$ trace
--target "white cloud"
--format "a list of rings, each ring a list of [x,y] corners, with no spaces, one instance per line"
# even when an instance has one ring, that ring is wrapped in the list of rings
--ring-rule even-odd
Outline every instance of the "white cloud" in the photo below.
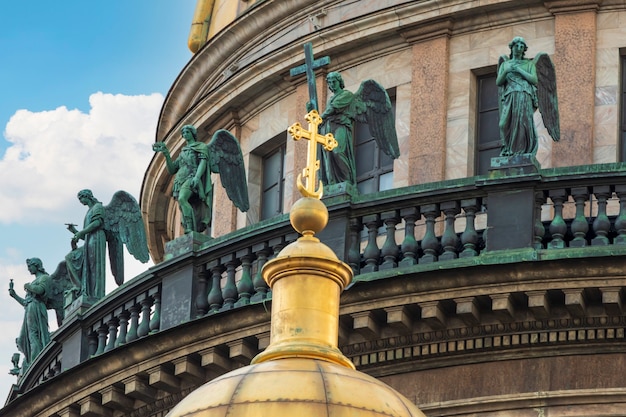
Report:
[[[138,198],[144,172],[153,154],[151,147],[163,97],[159,94],[132,96],[105,94],[100,92],[90,96],[90,112],[86,113],[61,107],[51,111],[33,112],[26,110],[17,111],[6,126],[5,137],[11,144],[0,162],[0,206],[4,208],[0,213],[0,223],[66,221],[76,218],[85,209],[76,201],[76,193],[83,188],[90,188],[105,205],[114,191],[121,189],[126,190]],[[68,218],[68,212],[78,213]]]
[[[108,204],[113,193],[121,189],[130,193],[138,199],[144,173],[154,153],[151,149],[163,96],[159,94],[132,96],[97,93],[90,96],[90,111],[86,113],[61,107],[54,110],[38,112],[20,110],[15,113],[5,128],[4,136],[10,144],[0,162],[0,271],[0,302],[3,306],[3,314],[0,318],[0,332],[6,336],[0,339],[0,396],[5,394],[17,379],[9,374],[11,355],[16,352],[15,339],[19,333],[24,313],[24,308],[8,295],[9,278],[13,278],[17,294],[24,296],[23,284],[33,280],[26,267],[25,258],[36,256],[42,258],[45,268],[51,274],[69,250],[70,233],[64,230],[63,223],[72,222],[82,224],[86,209],[76,198],[77,191],[89,187],[104,204]],[[125,260],[126,281],[131,279],[148,268],[153,263],[141,264],[126,253]],[[109,271],[107,272],[106,293],[117,288]],[[51,313],[50,330],[56,330],[56,321]]]

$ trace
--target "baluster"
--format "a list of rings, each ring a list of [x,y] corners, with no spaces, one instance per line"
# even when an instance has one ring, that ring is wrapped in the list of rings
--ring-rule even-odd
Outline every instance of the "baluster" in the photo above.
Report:
[[[117,338],[115,347],[121,346],[126,343],[127,337],[128,326],[128,322],[130,315],[128,311],[122,308],[117,310],[115,314],[119,319],[119,333]]]
[[[593,192],[597,199],[598,209],[597,215],[592,225],[595,236],[590,243],[594,246],[601,246],[609,244],[608,234],[611,226],[611,224],[606,212],[607,202],[611,195],[610,186],[593,186]]]
[[[534,241],[533,246],[535,250],[543,249],[543,239],[545,235],[545,228],[543,224],[541,216],[542,210],[542,205],[546,203],[546,195],[544,191],[537,191],[535,194],[535,212]]]
[[[615,221],[615,228],[617,232],[617,235],[614,239],[614,245],[626,245],[626,185],[615,185],[615,192],[619,200],[620,209],[617,217]]]
[[[202,317],[207,313],[209,308],[208,297],[208,272],[205,270],[200,270],[198,273],[198,290],[195,302],[196,306],[196,318]]]
[[[567,231],[567,226],[562,216],[563,206],[564,201],[567,199],[567,194],[565,189],[559,189],[548,192],[551,200],[552,200],[554,207],[554,216],[550,224],[549,228],[552,238],[548,245],[548,249],[556,249],[565,248],[564,236]]]
[[[425,263],[431,263],[437,261],[437,251],[439,246],[439,242],[434,232],[435,220],[440,214],[439,204],[428,204],[421,207],[421,211],[425,218],[425,225],[426,229],[421,244],[424,254],[418,261],[420,264]]]
[[[161,295],[158,287],[157,287],[149,291],[149,295],[154,299],[154,313],[153,313],[149,323],[149,333],[152,334],[158,332],[160,328],[160,323],[161,301]]]
[[[476,213],[480,205],[480,199],[475,198],[473,199],[469,199],[461,200],[461,206],[465,212],[466,222],[465,230],[461,235],[461,242],[463,246],[463,250],[459,255],[461,258],[478,256],[478,234],[475,228],[475,221]]]
[[[98,339],[98,335],[96,331],[92,330],[87,337],[88,349],[88,354],[90,357],[95,355],[96,351],[97,351]]]
[[[274,238],[269,241],[269,245],[272,249],[272,259],[276,257],[279,253],[286,245],[285,237],[276,237],[278,238]]]
[[[363,225],[359,218],[350,219],[349,226],[349,233],[350,239],[348,255],[348,263],[352,269],[354,275],[358,275],[360,272],[361,255],[360,252],[360,234],[363,228]]]
[[[255,292],[250,301],[253,302],[259,302],[264,300],[268,291],[268,287],[265,281],[262,276],[262,269],[267,260],[270,253],[270,249],[265,242],[254,246],[253,245],[252,251],[256,254],[257,260],[257,270],[255,275],[253,279],[254,290]]]
[[[61,364],[59,360],[58,361],[58,357],[57,360],[55,362],[53,369],[54,375],[59,375],[61,371]]]
[[[153,301],[151,297],[146,296],[141,302],[141,314],[142,318],[137,331],[137,337],[143,337],[149,334],[150,326],[149,328],[150,321],[150,314]]]
[[[223,302],[221,287],[221,280],[224,267],[220,264],[218,259],[210,262],[207,266],[211,270],[212,276],[212,284],[211,289],[208,296],[209,308],[210,308],[209,313],[214,313],[219,311],[222,306]]]
[[[363,216],[363,221],[368,230],[368,242],[364,250],[363,256],[366,264],[361,270],[362,273],[374,272],[378,270],[378,263],[380,256],[380,250],[376,241],[378,233],[378,229],[381,225],[380,217],[378,214]]]
[[[235,281],[235,274],[238,261],[235,256],[235,254],[230,254],[222,258],[222,262],[226,267],[226,280],[225,284],[223,288],[223,294],[224,302],[221,311],[233,309],[234,304],[238,297],[237,288]]]
[[[251,266],[253,259],[251,248],[247,248],[237,252],[237,257],[241,260],[242,270],[241,278],[237,285],[237,289],[239,296],[239,300],[235,303],[235,307],[238,307],[250,304],[250,299],[254,290],[251,274]]]
[[[130,315],[130,327],[127,333],[126,338],[126,343],[136,340],[138,337],[139,315],[140,308],[139,304],[135,303],[129,307]]]
[[[115,348],[116,344],[116,338],[118,330],[118,326],[119,322],[117,318],[111,315],[110,319],[107,321],[108,329],[108,341],[104,349],[104,352],[107,352]]]
[[[459,239],[455,230],[455,223],[456,215],[460,213],[460,208],[458,200],[449,202],[442,203],[440,207],[445,215],[445,229],[441,239],[441,243],[444,251],[439,258],[439,260],[449,260],[458,258],[457,250]]]
[[[397,262],[399,254],[399,249],[395,238],[396,226],[400,221],[397,211],[388,212],[382,213],[381,218],[386,228],[386,238],[381,250],[381,255],[384,261],[378,270],[385,270],[395,268],[398,266]]]
[[[405,235],[401,247],[402,255],[403,259],[399,262],[400,266],[411,266],[417,264],[417,261],[419,246],[415,238],[414,229],[415,231],[415,223],[420,217],[420,213],[418,209],[414,207],[400,210],[400,214],[405,223]]]
[[[587,219],[584,213],[584,207],[590,193],[588,187],[577,187],[571,189],[571,194],[574,200],[576,209],[576,213],[571,225],[571,230],[574,237],[572,241],[569,244],[570,247],[583,247],[587,246],[586,235],[588,231],[589,227]]]
[[[97,348],[95,353],[94,356],[97,356],[103,353],[105,349],[108,331],[108,326],[107,326],[103,323],[102,323],[96,328],[98,329],[95,329],[97,333]]]

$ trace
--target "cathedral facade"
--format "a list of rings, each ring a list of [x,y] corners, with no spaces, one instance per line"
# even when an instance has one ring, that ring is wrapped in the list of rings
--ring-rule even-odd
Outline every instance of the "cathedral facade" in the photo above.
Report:
[[[307,143],[292,140],[286,129],[297,121],[304,125],[312,80],[291,70],[305,64],[304,44],[310,43],[317,64],[313,73],[320,114],[333,94],[327,87],[327,74],[340,73],[347,91],[356,92],[364,80],[373,79],[387,91],[393,109],[400,156],[393,158],[382,152],[364,124],[357,123],[354,130],[355,183],[350,187],[335,186],[323,199],[329,211],[329,226],[319,236],[353,271],[354,279],[341,296],[338,346],[357,368],[398,390],[428,416],[621,416],[626,403],[624,294],[626,249],[626,83],[626,3],[621,0],[320,0],[198,0],[188,44],[194,54],[174,82],[164,102],[155,137],[178,156],[185,142],[181,135],[182,126],[194,125],[200,142],[207,142],[218,129],[228,129],[239,141],[244,160],[250,208],[245,214],[236,208],[214,174],[211,227],[201,233],[184,233],[177,202],[171,196],[175,184],[162,155],[156,153],[146,171],[140,199],[151,255],[156,265],[88,309],[70,314],[45,349],[13,388],[0,416],[162,416],[204,382],[246,365],[269,345],[271,291],[261,277],[262,266],[298,237],[288,222],[291,207],[298,198],[297,179],[306,164]],[[545,52],[555,65],[561,138],[552,138],[539,111],[533,115],[538,149],[531,165],[500,165],[498,65],[516,36],[525,39],[528,59]]]

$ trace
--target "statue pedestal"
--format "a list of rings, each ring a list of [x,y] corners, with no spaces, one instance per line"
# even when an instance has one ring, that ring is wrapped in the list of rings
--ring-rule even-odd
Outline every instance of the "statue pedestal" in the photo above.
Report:
[[[81,315],[85,312],[99,300],[92,297],[88,297],[81,295],[77,297],[73,293],[69,293],[65,295],[64,316],[64,323],[68,321],[72,318],[77,315]]]
[[[535,187],[541,180],[541,167],[533,154],[520,154],[509,156],[502,156],[491,158],[491,166],[487,179],[480,179],[476,181],[477,186],[500,184],[507,184],[506,188],[491,188],[487,196],[489,209],[489,214],[487,220],[487,235],[482,237],[486,240],[486,251],[492,251],[506,249],[517,249],[532,248],[534,242],[536,206],[535,193]]]
[[[166,261],[181,255],[199,250],[202,245],[212,238],[208,236],[197,232],[190,232],[171,241],[166,242],[164,260]]]
[[[322,201],[328,206],[344,203],[351,200],[354,197],[359,195],[358,188],[353,184],[346,182],[339,183],[330,185],[324,185],[323,190]]]
[[[533,154],[520,154],[519,155],[492,157],[489,172],[489,178],[498,178],[506,176],[515,176],[533,174],[538,174],[541,168],[541,166]]]

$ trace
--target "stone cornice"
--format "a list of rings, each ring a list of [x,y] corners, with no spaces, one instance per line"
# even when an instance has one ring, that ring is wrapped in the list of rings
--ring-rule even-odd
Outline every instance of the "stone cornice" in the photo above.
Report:
[[[545,7],[552,13],[557,14],[591,11],[598,11],[602,4],[603,0],[544,0]]]

